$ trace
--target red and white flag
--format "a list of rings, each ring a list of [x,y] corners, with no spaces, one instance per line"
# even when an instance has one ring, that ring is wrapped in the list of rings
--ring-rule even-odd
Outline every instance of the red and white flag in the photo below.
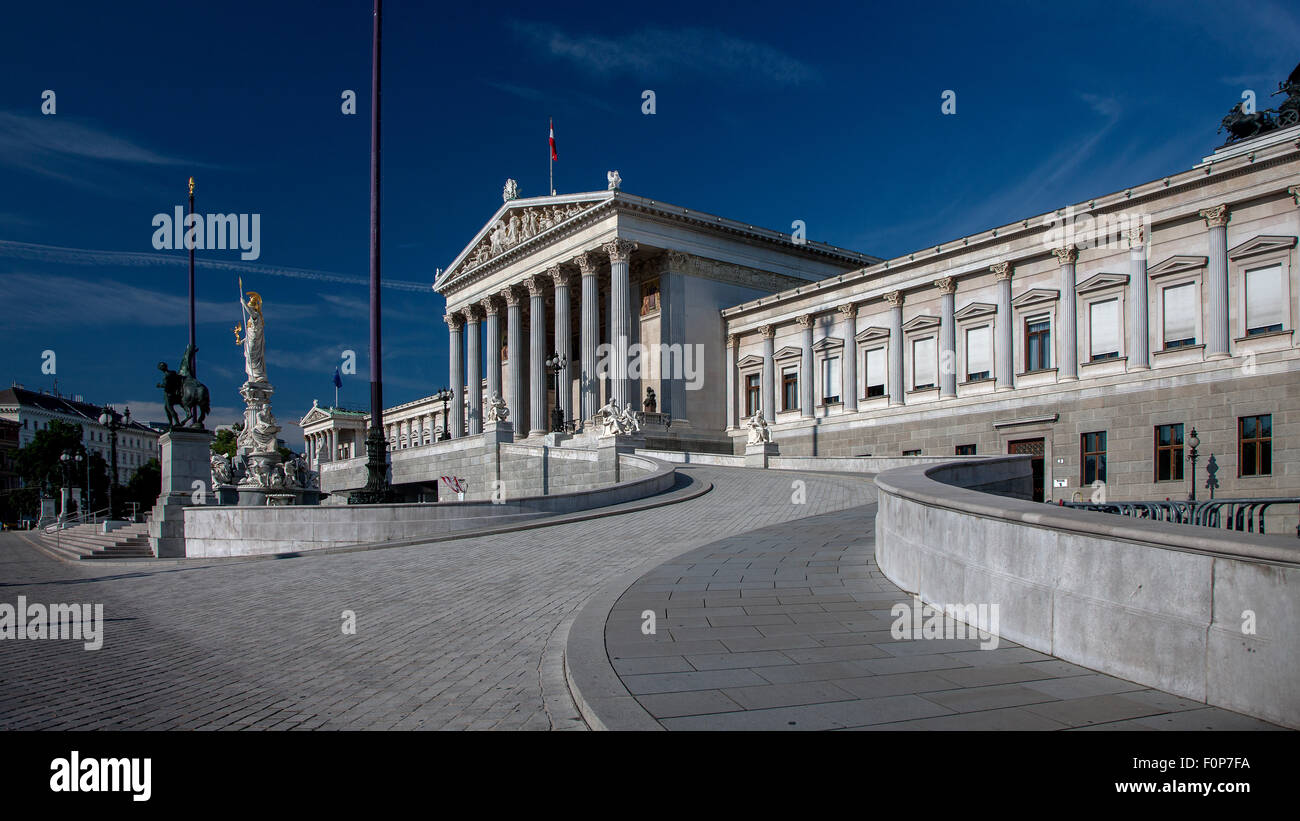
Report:
[[[551,160],[555,162],[558,158],[553,126],[553,120],[550,120],[549,143],[551,154]]]

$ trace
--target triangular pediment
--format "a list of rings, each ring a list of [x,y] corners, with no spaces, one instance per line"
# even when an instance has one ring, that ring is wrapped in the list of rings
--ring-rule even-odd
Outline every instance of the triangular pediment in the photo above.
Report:
[[[774,357],[775,360],[782,360],[792,358],[797,358],[801,356],[802,352],[800,348],[793,346],[786,346],[775,352]]]
[[[991,303],[976,302],[972,302],[954,313],[954,318],[958,321],[962,321],[979,318],[988,315],[996,314],[997,306]]]
[[[611,191],[549,197],[545,196],[506,201],[444,272],[440,274],[434,284],[436,290],[460,274],[521,248],[542,242],[546,237],[594,207],[611,199],[615,193]]]
[[[750,354],[737,361],[737,367],[742,368],[759,366],[763,364],[763,359],[761,356]]]
[[[888,339],[890,335],[890,331],[888,327],[873,326],[865,329],[856,335],[856,342],[863,343]]]
[[[1233,259],[1246,257],[1269,252],[1289,249],[1295,247],[1298,239],[1294,236],[1259,235],[1235,247],[1228,252],[1228,258]]]
[[[1108,273],[1099,273],[1083,281],[1076,286],[1076,292],[1082,294],[1117,286],[1122,286],[1128,283],[1129,278],[1128,274]]]
[[[830,350],[837,350],[842,348],[844,344],[843,339],[836,337],[829,336],[824,337],[813,345],[813,352],[820,352]]]
[[[302,418],[299,423],[300,426],[305,426],[330,419],[330,415],[314,401],[312,408]]]
[[[1176,255],[1166,259],[1154,266],[1148,267],[1148,276],[1152,278],[1170,275],[1203,268],[1207,265],[1208,257],[1204,256]]]
[[[914,318],[903,325],[903,331],[908,333],[930,329],[936,327],[941,323],[938,317],[926,315],[922,315]]]
[[[1059,291],[1054,289],[1031,289],[1012,300],[1013,307],[1019,308],[1037,304],[1057,301],[1059,298]]]

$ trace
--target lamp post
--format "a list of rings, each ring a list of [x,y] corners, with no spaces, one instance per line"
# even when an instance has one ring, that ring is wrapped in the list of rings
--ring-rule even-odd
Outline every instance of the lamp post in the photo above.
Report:
[[[1189,503],[1196,503],[1196,463],[1198,456],[1198,449],[1200,442],[1196,428],[1194,427],[1191,432],[1188,442],[1191,447],[1189,458],[1191,462],[1191,486],[1188,498]]]
[[[73,470],[83,459],[81,454],[66,449],[59,457],[62,473],[61,505],[62,505],[60,518],[66,521],[69,513],[68,508],[71,497],[70,490],[71,475]]]
[[[123,427],[129,426],[131,421],[129,407],[126,408],[124,419],[120,419],[116,411],[110,405],[105,405],[98,421],[108,429],[110,434],[110,442],[111,464],[108,492],[109,496],[108,517],[111,521],[114,512],[113,501],[113,490],[118,481],[117,456],[117,431]]]
[[[556,432],[563,432],[565,424],[564,415],[560,402],[560,392],[558,379],[559,373],[568,365],[567,358],[563,354],[554,353],[545,360],[545,367],[552,376],[556,397],[556,404],[551,413],[551,431]]]
[[[453,392],[447,388],[443,388],[433,395],[433,400],[443,402],[443,423],[441,431],[438,435],[438,441],[442,441],[450,439],[449,427],[448,408],[449,401],[453,398]]]

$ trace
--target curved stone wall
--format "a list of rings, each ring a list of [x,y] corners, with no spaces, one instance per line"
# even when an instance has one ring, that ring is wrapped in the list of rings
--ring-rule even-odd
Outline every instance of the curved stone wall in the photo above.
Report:
[[[876,554],[881,569],[892,582],[931,604],[999,604],[1001,636],[1031,648],[1135,682],[1300,729],[1300,549],[1295,538],[1256,535],[1148,521],[1024,501],[1031,475],[1028,456],[893,469],[877,476]],[[984,491],[1007,492],[1023,498],[998,497]]]

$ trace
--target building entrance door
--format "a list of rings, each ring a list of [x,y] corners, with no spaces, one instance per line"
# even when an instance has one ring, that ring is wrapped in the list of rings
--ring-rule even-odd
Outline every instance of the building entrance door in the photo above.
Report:
[[[1044,481],[1045,477],[1045,441],[1042,437],[1012,441],[1008,442],[1008,453],[1012,455],[1032,455],[1033,487],[1033,501],[1042,503],[1045,499]]]

